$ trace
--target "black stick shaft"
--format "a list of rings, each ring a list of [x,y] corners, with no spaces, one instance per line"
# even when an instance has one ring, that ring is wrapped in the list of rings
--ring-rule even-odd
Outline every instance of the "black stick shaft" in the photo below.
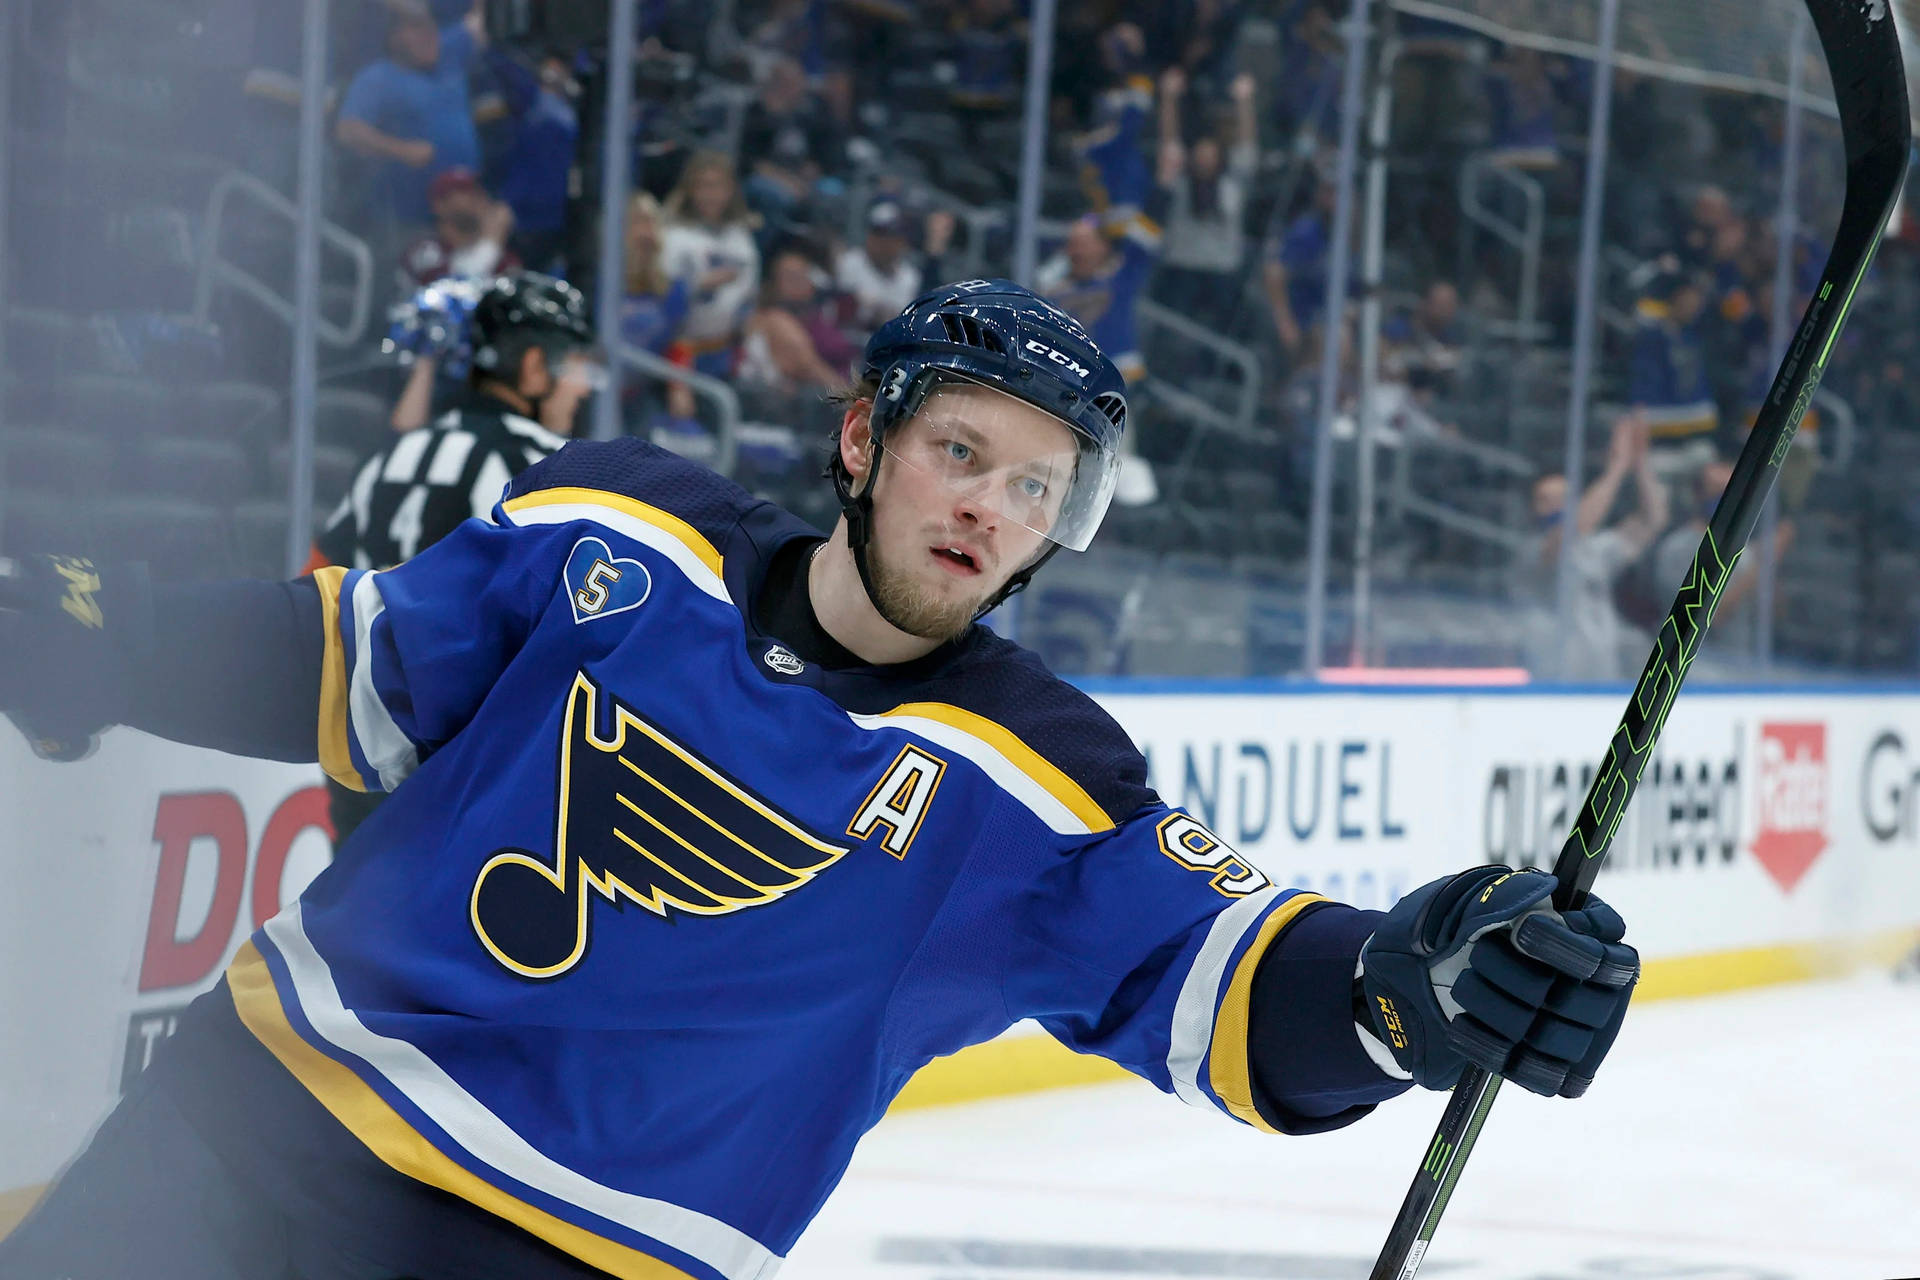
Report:
[[[1720,598],[1756,523],[1819,381],[1900,189],[1910,144],[1910,121],[1899,46],[1887,5],[1876,0],[1807,0],[1831,72],[1848,158],[1844,207],[1827,263],[1709,526],[1555,866],[1557,907],[1575,908],[1586,899]],[[1471,1065],[1461,1077],[1369,1280],[1413,1280],[1497,1094],[1501,1078]]]

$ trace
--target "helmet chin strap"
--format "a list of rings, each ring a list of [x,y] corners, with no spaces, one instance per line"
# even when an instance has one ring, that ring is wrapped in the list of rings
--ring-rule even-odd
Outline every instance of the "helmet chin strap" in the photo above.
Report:
[[[902,632],[917,635],[887,610],[873,581],[867,550],[872,534],[872,496],[883,451],[876,444],[866,484],[858,495],[852,491],[853,479],[838,454],[833,457],[829,469],[848,528],[848,542],[861,583],[871,605],[883,620]],[[976,622],[1010,597],[1026,588],[1034,575],[1059,549],[1058,543],[1048,542],[1044,550],[1029,564],[1011,576],[1001,589],[975,611],[969,622]]]
[[[884,621],[907,634],[913,634],[902,622],[890,614],[882,600],[873,580],[867,553],[872,531],[872,496],[883,451],[876,445],[872,452],[872,462],[863,491],[856,495],[852,490],[853,479],[838,454],[833,458],[830,471],[838,498],[848,526],[848,541],[860,580],[871,605]]]

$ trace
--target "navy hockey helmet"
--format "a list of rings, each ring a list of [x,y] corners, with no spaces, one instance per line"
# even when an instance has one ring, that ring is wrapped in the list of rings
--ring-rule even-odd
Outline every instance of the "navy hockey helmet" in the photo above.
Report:
[[[484,289],[472,307],[471,320],[474,370],[510,378],[523,353],[535,345],[547,351],[550,366],[557,370],[560,359],[569,352],[593,346],[595,339],[587,306],[581,291],[562,279],[534,272],[515,272],[495,278]]]
[[[1128,421],[1124,378],[1077,320],[1024,287],[1005,279],[978,279],[944,285],[922,295],[870,337],[861,370],[875,389],[870,428],[875,445],[875,476],[890,434],[921,409],[943,384],[971,383],[1009,394],[1051,415],[1070,429],[1075,451],[1047,502],[1043,518],[1029,519],[1010,509],[1009,514],[1046,538],[1047,549],[1013,576],[982,613],[1025,586],[1032,573],[1061,546],[1083,551],[1097,530],[1110,503],[1120,463],[1119,448]],[[849,540],[868,595],[878,601],[870,579],[864,548],[870,536],[873,476],[858,495],[837,453],[830,468],[849,527]]]

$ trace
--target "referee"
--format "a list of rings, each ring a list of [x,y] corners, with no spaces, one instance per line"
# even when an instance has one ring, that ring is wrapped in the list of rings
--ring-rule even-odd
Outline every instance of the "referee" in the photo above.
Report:
[[[587,357],[594,339],[582,293],[563,281],[533,272],[517,272],[494,279],[475,303],[471,315],[472,371],[459,402],[431,425],[403,434],[362,462],[349,489],[316,540],[315,563],[362,569],[388,568],[405,561],[448,534],[469,516],[488,517],[510,479],[566,444],[579,405],[589,388]],[[329,781],[336,843],[343,841],[381,798],[377,793],[357,794]]]

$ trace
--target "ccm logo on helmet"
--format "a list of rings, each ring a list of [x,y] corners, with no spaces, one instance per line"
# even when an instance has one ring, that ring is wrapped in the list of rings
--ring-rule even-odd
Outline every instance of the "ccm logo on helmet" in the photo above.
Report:
[[[1091,371],[1064,354],[1034,339],[1028,339],[1025,344],[1027,350],[1043,355],[1055,363],[1062,366],[1077,376],[1083,379],[1089,375]]]

